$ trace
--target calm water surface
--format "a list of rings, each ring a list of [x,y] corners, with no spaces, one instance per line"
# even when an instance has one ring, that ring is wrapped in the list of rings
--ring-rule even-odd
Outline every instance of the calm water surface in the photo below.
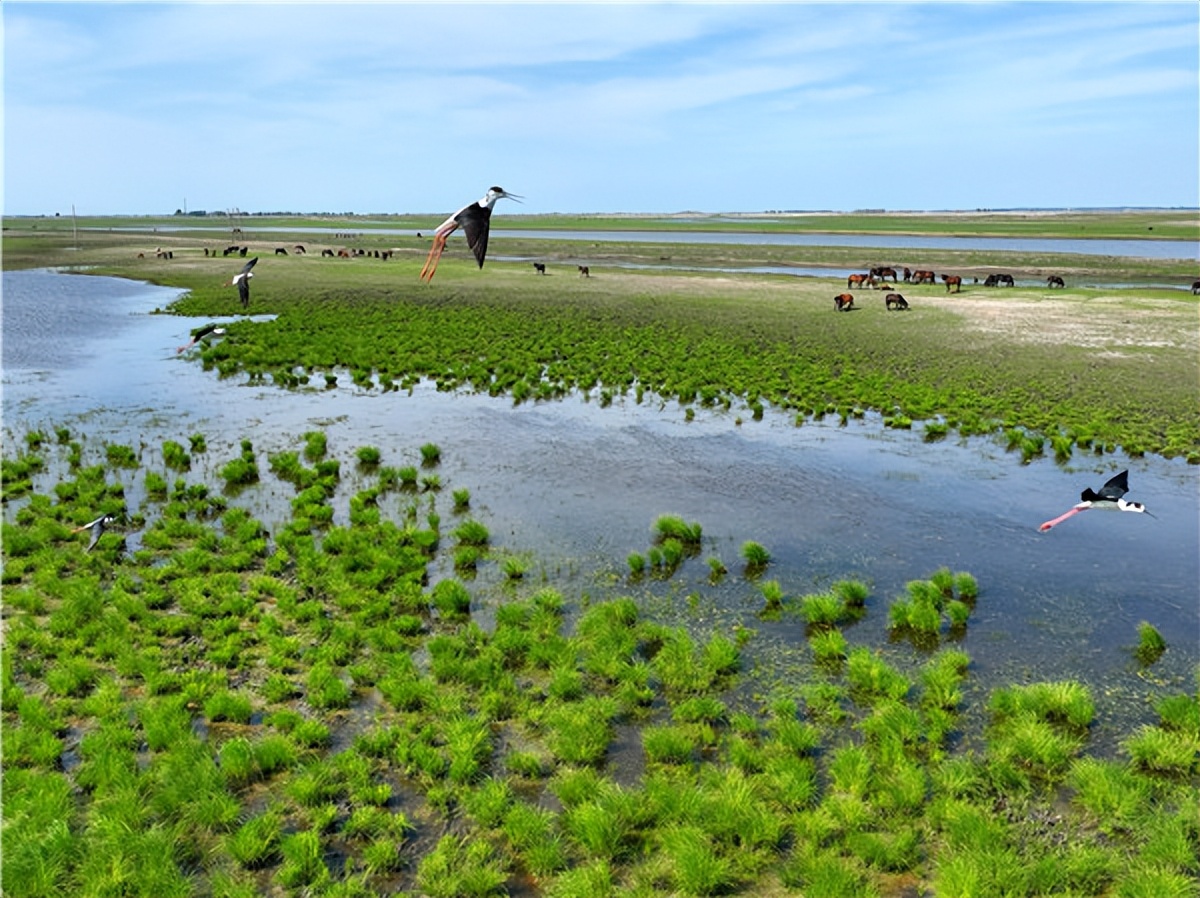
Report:
[[[548,582],[569,597],[634,594],[668,620],[704,628],[741,622],[757,631],[749,649],[756,664],[769,672],[806,671],[803,627],[793,620],[760,621],[761,593],[742,573],[739,548],[747,539],[762,543],[774,556],[766,575],[793,597],[815,592],[844,577],[860,578],[872,586],[868,617],[846,630],[850,643],[876,646],[905,664],[915,663],[912,651],[887,641],[887,607],[910,579],[925,578],[942,565],[975,575],[981,595],[961,646],[973,657],[978,710],[992,685],[1074,677],[1095,685],[1100,720],[1094,738],[1102,743],[1114,715],[1148,716],[1146,698],[1193,684],[1200,657],[1200,469],[1176,460],[1081,456],[1063,467],[1045,459],[1025,466],[990,438],[925,443],[918,434],[886,430],[874,416],[842,428],[833,423],[794,424],[790,414],[737,424],[736,414],[699,410],[691,423],[677,404],[624,399],[605,409],[584,397],[515,407],[507,400],[419,387],[410,394],[367,391],[350,385],[293,391],[220,378],[174,350],[202,320],[150,313],[169,304],[180,292],[117,279],[34,271],[3,274],[3,433],[12,452],[28,430],[66,426],[84,442],[87,463],[99,463],[108,441],[133,446],[145,465],[160,467],[162,441],[205,433],[209,452],[195,457],[189,479],[213,484],[243,437],[252,439],[264,475],[261,484],[230,498],[274,528],[287,517],[294,490],[268,473],[269,454],[302,448],[304,431],[325,429],[332,455],[342,459],[343,489],[335,501],[335,521],[345,523],[349,496],[369,482],[355,471],[354,451],[365,444],[379,447],[386,465],[419,464],[421,444],[432,441],[443,449],[439,474],[445,487],[471,490],[471,514],[488,526],[494,548],[532,558],[530,588]],[[669,579],[629,583],[626,556],[650,547],[652,522],[666,512],[703,524],[704,549]],[[1130,468],[1131,494],[1157,516],[1088,512],[1043,535],[1036,526],[1073,505],[1084,486],[1096,486],[1124,467]],[[1165,634],[1171,648],[1146,676],[1137,675],[1128,653],[1143,619]],[[499,595],[503,577],[484,564],[472,590]],[[141,473],[120,473],[131,510],[141,506]],[[731,573],[720,585],[708,584],[707,556],[722,557]],[[35,486],[48,493],[61,471],[54,465]],[[451,515],[449,498],[439,501],[445,528]],[[452,573],[442,562],[432,575]]]
[[[529,239],[606,242],[717,244],[792,246],[827,246],[927,250],[987,250],[1028,253],[1057,253],[1137,258],[1200,260],[1200,241],[1002,237],[963,237],[932,235],[744,232],[689,231],[506,229],[501,226],[490,230],[493,238]],[[250,227],[244,229],[248,240],[256,233],[305,233],[328,236],[345,234],[411,236],[430,232],[407,228],[374,227],[359,229],[352,227]],[[154,229],[166,233],[180,231],[207,231],[229,233],[229,227],[176,226],[166,225]],[[144,231],[148,229],[130,227],[106,229],[120,231]]]

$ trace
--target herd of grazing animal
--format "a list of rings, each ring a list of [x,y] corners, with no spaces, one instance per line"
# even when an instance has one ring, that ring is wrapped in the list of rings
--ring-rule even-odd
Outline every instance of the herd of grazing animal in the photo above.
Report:
[[[455,230],[462,229],[479,267],[484,265],[492,210],[497,200],[504,198],[520,201],[520,197],[493,186],[481,200],[469,204],[450,217],[435,231],[433,247],[421,273],[422,281],[431,281],[448,236]],[[847,279],[847,289],[870,287],[876,289],[887,289],[889,277],[893,286],[899,283],[900,275],[894,267],[877,265],[864,274],[852,272]],[[320,256],[341,258],[370,257],[385,260],[393,256],[394,250],[334,249],[324,248]],[[226,285],[237,285],[243,309],[249,306],[249,283],[257,257],[248,262]],[[937,275],[931,270],[903,268],[903,282],[915,285],[936,283]],[[885,297],[885,309],[904,311],[910,308],[908,300],[898,292],[888,292]],[[986,277],[983,287],[1015,286],[1012,274],[993,273]],[[834,296],[835,311],[852,311],[855,307],[853,293],[845,292]],[[961,293],[962,276],[943,273],[940,277],[948,292]],[[221,252],[224,257],[235,254],[245,258],[250,246],[230,245]],[[1066,285],[1061,277],[1053,275],[1046,279],[1047,288],[1062,288]],[[532,266],[536,274],[544,276],[547,272],[546,262],[533,261]],[[589,266],[576,265],[580,277],[590,277]],[[297,255],[306,255],[306,247],[297,243],[292,250]],[[288,256],[288,248],[282,246],[274,248],[275,255]],[[173,253],[159,249],[155,254],[160,258],[173,258]],[[1200,279],[1192,284],[1192,294],[1200,294]],[[338,233],[337,238],[352,238],[360,235]],[[234,237],[242,237],[240,228],[233,228]],[[204,248],[205,257],[210,255],[209,248]]]
[[[895,267],[871,267],[867,273],[851,273],[847,279],[847,290],[857,288],[888,289],[899,282],[900,278]],[[921,269],[915,270],[903,266],[903,282],[915,285],[936,283],[939,276],[934,271]],[[1007,273],[994,273],[987,276],[983,283],[983,287],[1014,287],[1015,283],[1013,276]],[[885,297],[885,310],[907,310],[911,307],[903,295],[890,291]],[[849,311],[855,309],[853,293],[838,293],[834,298],[834,311]],[[963,278],[959,275],[941,274],[940,278],[948,292],[960,293],[962,289]],[[1065,288],[1064,280],[1059,275],[1050,275],[1046,281],[1047,288]],[[1194,294],[1200,294],[1200,281],[1196,281],[1192,288]],[[979,280],[975,277],[974,282],[978,284]]]

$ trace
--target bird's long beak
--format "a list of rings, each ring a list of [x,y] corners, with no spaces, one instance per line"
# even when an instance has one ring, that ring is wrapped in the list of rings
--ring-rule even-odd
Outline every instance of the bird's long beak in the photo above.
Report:
[[[505,193],[503,196],[506,198],[512,199],[521,202],[523,198],[522,196],[509,193]]]

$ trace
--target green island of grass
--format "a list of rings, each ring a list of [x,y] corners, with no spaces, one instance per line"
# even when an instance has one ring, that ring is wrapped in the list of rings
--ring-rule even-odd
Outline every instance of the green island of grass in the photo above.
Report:
[[[417,279],[429,238],[375,233],[390,220],[337,221],[334,226],[355,228],[349,240],[300,233],[256,234],[248,223],[241,242],[259,257],[250,313],[275,316],[272,321],[232,323],[226,339],[200,351],[201,363],[227,377],[241,376],[291,387],[347,374],[361,387],[401,388],[427,378],[443,389],[475,389],[525,402],[588,391],[607,403],[617,396],[678,402],[691,414],[712,406],[759,418],[767,407],[797,417],[878,411],[890,426],[929,425],[931,435],[1004,433],[1026,459],[1045,453],[1067,458],[1077,449],[1200,459],[1200,301],[1189,289],[1196,265],[1185,261],[949,250],[925,252],[910,264],[963,276],[963,289],[888,282],[886,290],[856,290],[856,311],[834,315],[832,297],[847,288],[843,279],[720,271],[765,266],[868,267],[897,264],[898,251],[855,248],[575,242],[493,237],[490,260],[482,273],[453,242],[432,285]],[[133,220],[142,232],[105,230],[101,219],[81,235],[60,219],[5,224],[4,266],[72,264],[98,274],[138,278],[190,291],[169,311],[194,316],[240,314],[236,292],[222,285],[237,265],[217,253],[224,236],[193,230],[146,232],[157,220]],[[1193,212],[1013,216],[841,216],[840,228],[882,231],[884,223],[922,233],[991,234],[1011,229],[1022,235],[1194,238],[1200,231]],[[678,230],[714,226],[711,221],[620,218],[606,223]],[[798,230],[832,220],[827,216],[780,216],[772,228]],[[1000,270],[1039,285],[984,288],[986,275]],[[261,227],[331,225],[332,220],[263,219]],[[908,298],[909,311],[887,314],[883,297],[894,290]],[[347,260],[321,256],[332,245],[363,252]],[[527,261],[503,261],[515,257],[545,261],[549,275],[537,276]],[[1160,284],[1142,287],[1077,286],[1111,281]],[[1065,278],[1065,289],[1045,286],[1050,274]],[[588,264],[591,277],[578,276],[576,264]],[[534,217],[556,227],[561,216]]]

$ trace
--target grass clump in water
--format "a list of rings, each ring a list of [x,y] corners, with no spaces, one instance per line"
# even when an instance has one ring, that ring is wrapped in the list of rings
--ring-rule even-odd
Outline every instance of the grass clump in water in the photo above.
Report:
[[[1137,660],[1142,666],[1150,666],[1159,660],[1167,648],[1166,641],[1158,630],[1150,623],[1143,621],[1138,624],[1138,643],[1134,653]]]

